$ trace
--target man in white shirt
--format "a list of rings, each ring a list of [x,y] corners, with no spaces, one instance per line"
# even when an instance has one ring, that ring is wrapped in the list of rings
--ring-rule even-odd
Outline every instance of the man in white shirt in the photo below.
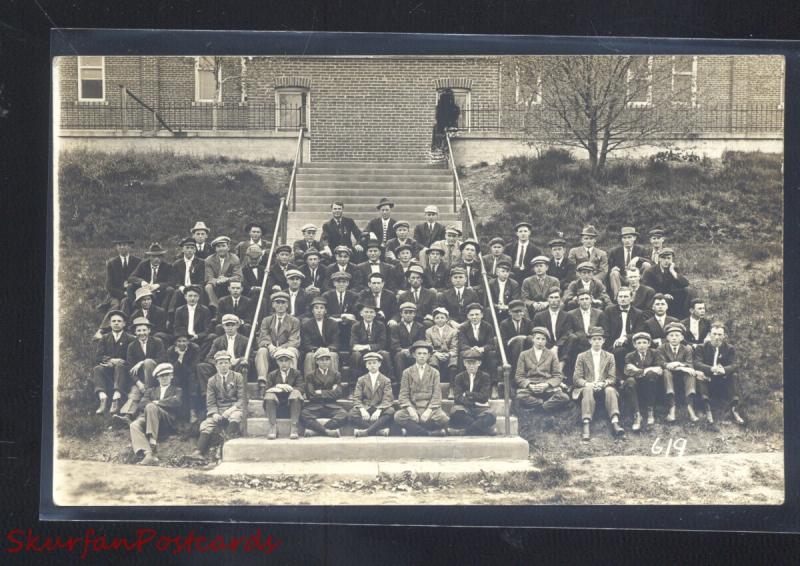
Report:
[[[624,434],[624,430],[619,423],[619,394],[616,387],[617,383],[614,355],[602,349],[605,339],[605,330],[601,327],[593,327],[589,333],[591,346],[589,350],[578,355],[575,365],[573,380],[574,384],[572,398],[580,401],[583,424],[582,440],[587,443],[590,439],[590,424],[593,419],[596,403],[603,402],[607,413],[610,417],[613,432],[616,437]]]

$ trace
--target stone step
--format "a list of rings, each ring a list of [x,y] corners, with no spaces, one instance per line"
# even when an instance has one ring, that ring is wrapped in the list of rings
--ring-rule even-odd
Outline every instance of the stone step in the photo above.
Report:
[[[475,461],[492,460],[528,460],[529,450],[527,441],[519,437],[510,436],[480,437],[454,437],[367,437],[363,438],[345,437],[337,439],[323,437],[303,438],[295,440],[283,439],[270,440],[256,437],[237,438],[224,443],[223,462],[352,461],[448,461],[471,460]],[[324,466],[320,471],[324,474]]]
[[[321,211],[295,211],[287,213],[289,214],[290,229],[292,220],[303,223],[310,222],[320,226],[331,218],[328,210]],[[376,212],[373,204],[373,209],[369,212],[362,212],[356,211],[352,213],[345,208],[345,216],[353,218],[360,227],[365,226],[371,219],[376,217]],[[459,222],[461,217],[459,214],[447,211],[440,211],[439,218],[439,222],[450,224]],[[424,213],[420,210],[416,216],[412,217],[406,217],[405,220],[411,223],[412,228],[417,223],[424,222]]]
[[[255,399],[258,395],[258,383],[254,382],[248,382],[247,385],[248,399]],[[450,388],[450,383],[440,383],[440,388],[443,400],[447,398],[449,394]],[[497,400],[490,400],[490,403],[498,402],[502,403],[501,399]]]
[[[441,164],[433,164],[421,162],[381,162],[359,161],[309,161],[302,164],[301,168],[321,168],[344,169],[379,169],[383,170],[390,169],[417,169],[440,170],[447,170],[445,166]]]
[[[417,203],[425,203],[431,198],[442,198],[447,197],[451,207],[453,198],[452,188],[445,191],[441,189],[406,189],[399,193],[394,191],[382,193],[379,187],[375,188],[357,187],[331,189],[327,188],[313,188],[307,187],[297,194],[298,201],[306,196],[325,197],[328,207],[331,201],[336,200],[358,199],[363,202],[374,202],[373,209],[381,198],[389,198],[389,194],[396,204],[400,198],[415,198]]]
[[[296,179],[299,186],[309,181],[354,181],[367,182],[379,184],[386,182],[405,182],[410,183],[423,182],[453,182],[452,176],[447,174],[424,175],[418,175],[414,172],[407,174],[399,174],[395,173],[387,174],[371,174],[367,175],[359,173],[358,170],[352,172],[326,173],[306,172],[298,173]]]
[[[261,417],[265,416],[262,400],[256,398],[257,392],[248,393],[249,397],[248,406],[248,415],[251,417]],[[496,415],[501,416],[505,414],[504,403],[502,399],[489,400],[489,409]],[[445,412],[449,414],[455,401],[445,398],[442,400],[442,407]],[[345,410],[348,411],[352,408],[353,402],[349,399],[341,399],[336,402]]]
[[[452,207],[453,200],[452,193],[448,194],[437,191],[431,193],[423,200],[418,196],[408,195],[404,192],[392,198],[395,205],[391,215],[396,216],[397,209],[405,209],[424,210],[424,206],[431,205],[436,205],[441,208]],[[367,194],[360,194],[356,191],[348,191],[353,195],[349,198],[340,198],[344,201],[346,211],[350,212],[355,211],[354,207],[370,207],[372,212],[377,215],[376,208],[378,198],[374,202],[365,202]],[[302,204],[330,205],[331,199],[329,195],[308,194],[305,190],[302,194],[298,193],[296,202],[298,207]],[[375,193],[370,191],[370,195]]]
[[[471,460],[437,461],[402,460],[386,462],[360,460],[340,462],[333,461],[279,462],[238,462],[224,461],[204,473],[209,475],[222,476],[242,475],[253,476],[323,476],[326,481],[335,478],[351,480],[360,479],[369,481],[383,474],[398,475],[410,472],[418,474],[435,474],[439,477],[456,478],[479,471],[497,474],[520,473],[540,471],[528,460]]]
[[[268,420],[266,417],[248,417],[247,427],[248,431],[248,437],[263,437],[267,436]],[[290,432],[290,419],[277,419],[278,438],[288,439]],[[339,429],[340,433],[342,437],[352,437],[354,429],[349,423]],[[505,432],[505,422],[503,418],[498,418],[494,429],[499,436]],[[510,427],[511,435],[515,436],[518,435],[518,422],[516,417],[510,417]],[[318,419],[320,423],[324,425],[329,419]],[[300,435],[303,430],[300,426]]]
[[[366,181],[356,178],[349,180],[334,181],[328,180],[310,180],[298,181],[296,185],[299,196],[305,188],[323,188],[332,190],[338,188],[367,188],[373,191],[402,191],[406,189],[426,188],[433,189],[439,189],[443,191],[452,191],[453,184],[452,180],[415,182],[403,181]]]
[[[406,178],[410,176],[419,177],[423,180],[433,177],[445,177],[452,180],[452,172],[448,169],[432,169],[416,168],[394,169],[376,169],[350,168],[346,169],[338,168],[312,168],[300,167],[297,170],[298,179],[301,176],[345,176],[349,178],[353,176],[366,177],[375,177],[379,179],[396,176]]]
[[[437,198],[413,203],[397,204],[393,210],[393,215],[396,219],[400,219],[404,220],[411,215],[420,215],[424,214],[424,206],[430,205],[434,205],[438,206],[440,210],[446,209],[448,205],[452,206],[452,200]],[[298,197],[295,212],[313,212],[330,205],[331,199],[324,197],[308,197],[304,198]],[[350,199],[341,199],[345,206],[345,211],[347,215],[355,219],[355,215],[359,213],[370,214],[375,217],[375,205],[371,203],[365,204],[360,204],[358,200],[352,198]],[[415,225],[411,224],[411,230],[413,231]]]

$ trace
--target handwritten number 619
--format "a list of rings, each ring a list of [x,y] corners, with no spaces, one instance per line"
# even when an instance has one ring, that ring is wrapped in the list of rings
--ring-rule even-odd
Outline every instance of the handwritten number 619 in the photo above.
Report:
[[[673,450],[675,451],[676,455],[680,457],[684,455],[686,447],[686,438],[679,438],[675,439],[669,438],[665,446],[664,447],[660,437],[657,437],[651,447],[651,451],[653,455],[661,455],[668,457]]]

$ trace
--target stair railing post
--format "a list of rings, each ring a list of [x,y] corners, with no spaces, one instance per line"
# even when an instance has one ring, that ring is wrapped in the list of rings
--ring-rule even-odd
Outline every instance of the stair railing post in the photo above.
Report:
[[[127,133],[127,101],[126,88],[120,84],[121,111],[121,126],[123,134]]]

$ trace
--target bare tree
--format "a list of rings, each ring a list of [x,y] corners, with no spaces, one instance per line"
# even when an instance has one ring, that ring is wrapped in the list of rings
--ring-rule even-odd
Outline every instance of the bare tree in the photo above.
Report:
[[[692,106],[694,99],[694,84],[675,80],[675,58],[660,58],[644,56],[555,56],[551,57],[518,57],[512,61],[517,79],[517,100],[527,109],[525,129],[530,137],[543,141],[581,148],[587,151],[593,177],[603,170],[609,154],[617,150],[645,145],[669,145],[664,136],[685,134],[688,130],[688,112],[678,112],[676,106]]]
[[[246,83],[247,65],[249,58],[240,56],[238,68],[233,62],[238,58],[219,56],[202,56],[197,58],[197,65],[198,71],[206,72],[206,77],[211,77],[214,82],[214,94],[212,104],[212,117],[213,129],[216,129],[218,121],[218,108],[222,101],[223,85],[228,82],[236,81],[240,84],[241,102],[245,102],[247,98]]]

